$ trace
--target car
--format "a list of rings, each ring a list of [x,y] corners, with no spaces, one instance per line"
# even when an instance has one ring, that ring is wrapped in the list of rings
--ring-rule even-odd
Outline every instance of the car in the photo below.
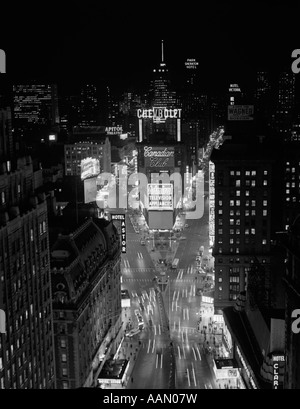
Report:
[[[141,245],[145,245],[145,240],[141,240],[140,243]]]
[[[126,332],[125,336],[132,337],[135,335],[137,335],[140,331],[140,329],[134,329],[130,330],[127,334]]]

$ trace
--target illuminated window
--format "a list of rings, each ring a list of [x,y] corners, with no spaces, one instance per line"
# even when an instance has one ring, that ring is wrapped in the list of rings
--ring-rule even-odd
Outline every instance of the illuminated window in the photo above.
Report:
[[[268,171],[266,170],[264,170],[264,176],[268,175]]]
[[[234,239],[230,239],[230,244],[234,244]]]
[[[218,280],[218,282],[222,282],[222,277],[219,277]]]
[[[262,242],[263,245],[266,245],[267,244],[267,240],[265,239],[263,239]]]
[[[289,194],[290,192],[290,190],[288,188],[286,191],[286,194]]]
[[[230,210],[230,216],[234,216],[234,210]]]
[[[249,190],[246,190],[245,193],[246,196],[249,196]]]
[[[218,229],[218,234],[222,235],[223,233],[223,229]]]
[[[63,354],[62,352],[61,357],[62,362],[66,362],[67,360],[67,356],[64,352]]]
[[[240,180],[236,180],[236,187],[240,187],[241,183],[241,181]]]
[[[223,214],[223,210],[221,209],[219,209],[218,212],[219,215],[222,215]]]
[[[251,176],[256,176],[256,171],[254,170],[251,171]]]
[[[267,210],[264,209],[263,212],[263,216],[267,216]]]
[[[230,206],[234,206],[234,200],[230,200]]]
[[[251,206],[256,206],[256,201],[254,200],[251,201]]]
[[[255,235],[255,228],[251,228],[251,234],[254,235]]]
[[[236,234],[239,235],[240,233],[240,229],[236,229]]]
[[[255,180],[252,180],[251,182],[251,186],[254,187],[255,187],[256,183]]]
[[[249,210],[245,210],[245,216],[249,216]]]
[[[246,171],[245,174],[246,176],[250,176],[250,171]]]
[[[234,225],[234,219],[230,219],[230,225]]]
[[[222,206],[222,200],[219,200],[219,206]]]
[[[236,206],[240,206],[240,200],[236,200]]]
[[[251,216],[255,216],[256,215],[256,211],[255,210],[251,210]]]
[[[234,229],[230,229],[230,234],[233,235],[234,233]]]
[[[249,206],[250,205],[250,201],[248,200],[245,201],[245,206]]]
[[[267,186],[267,180],[264,180],[263,183],[264,186]]]
[[[248,229],[250,228],[246,228],[245,230],[245,234],[248,235],[249,235],[250,230]]]
[[[219,286],[219,291],[222,291],[222,286]]]
[[[236,221],[236,225],[240,225],[240,219],[237,219]]]
[[[263,206],[267,206],[267,200],[263,200]]]

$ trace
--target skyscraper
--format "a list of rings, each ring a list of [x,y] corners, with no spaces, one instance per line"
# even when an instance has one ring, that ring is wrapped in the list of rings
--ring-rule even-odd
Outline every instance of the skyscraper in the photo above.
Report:
[[[164,51],[164,43],[162,39],[161,48],[161,62],[157,68],[153,69],[153,78],[151,82],[150,92],[151,98],[151,102],[152,106],[159,107],[174,108],[176,104],[176,93],[171,90],[170,84],[169,71],[166,64],[165,60]]]
[[[19,159],[16,168],[8,172],[3,172],[0,176],[0,193],[1,197],[0,212],[0,242],[1,246],[0,265],[0,298],[2,302],[1,308],[5,312],[6,320],[6,334],[0,334],[0,389],[46,389],[55,387],[55,372],[52,313],[49,259],[48,229],[46,196],[42,194],[35,194],[34,187],[34,173],[30,157]]]

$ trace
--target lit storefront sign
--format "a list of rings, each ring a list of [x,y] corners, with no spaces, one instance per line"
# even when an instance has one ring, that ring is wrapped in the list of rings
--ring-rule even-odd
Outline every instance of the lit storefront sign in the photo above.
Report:
[[[214,163],[210,161],[209,164],[209,209],[210,207],[209,216],[209,242],[210,246],[214,246],[215,236],[215,167]]]
[[[147,185],[148,205],[148,210],[173,210],[173,184],[159,184],[151,183]]]
[[[272,356],[273,366],[273,389],[281,389],[283,388],[283,384],[279,377],[280,377],[281,374],[281,379],[282,377],[280,369],[284,368],[285,362],[285,356],[283,355],[277,355],[273,354]]]
[[[138,109],[137,112],[137,116],[139,119],[142,118],[152,118],[154,122],[158,123],[165,122],[167,118],[176,119],[180,119],[181,117],[181,113],[182,109],[168,109],[164,107],[155,107],[151,109]]]
[[[236,350],[240,360],[243,366],[250,381],[251,385],[254,388],[252,389],[257,389],[257,387],[252,376],[244,359],[238,346],[236,346]]]
[[[174,148],[166,147],[160,147],[144,146],[144,151],[145,167],[156,167],[154,168],[160,167],[158,168],[167,167],[174,167]]]
[[[108,136],[109,135],[118,135],[123,133],[123,129],[122,126],[115,126],[113,127],[106,127],[105,130]]]
[[[125,218],[125,214],[113,214],[112,213],[111,218],[113,221],[121,221],[121,225],[119,229],[117,226],[121,239],[121,249],[122,253],[126,253],[126,227]]]

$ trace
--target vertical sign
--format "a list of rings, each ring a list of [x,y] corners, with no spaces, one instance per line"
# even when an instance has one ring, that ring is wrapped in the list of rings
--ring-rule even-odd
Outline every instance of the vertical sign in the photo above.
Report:
[[[283,389],[283,376],[285,361],[285,356],[283,355],[278,354],[278,355],[273,354],[272,358],[273,362],[273,389]]]
[[[120,233],[121,245],[121,251],[122,253],[126,253],[126,229],[125,214],[112,214],[111,217],[112,221],[117,220],[121,222],[121,225],[119,229],[117,226],[118,230],[119,235]]]

